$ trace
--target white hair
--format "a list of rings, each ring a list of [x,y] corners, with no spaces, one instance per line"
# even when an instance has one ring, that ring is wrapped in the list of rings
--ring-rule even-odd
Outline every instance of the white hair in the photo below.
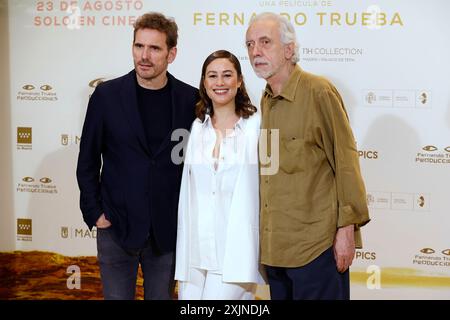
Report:
[[[266,19],[270,19],[274,20],[278,22],[280,27],[280,39],[282,43],[286,45],[292,43],[294,44],[294,53],[290,60],[294,64],[299,61],[299,45],[296,36],[295,30],[292,24],[286,17],[270,12],[264,12],[252,17],[249,22],[249,28],[254,22]]]

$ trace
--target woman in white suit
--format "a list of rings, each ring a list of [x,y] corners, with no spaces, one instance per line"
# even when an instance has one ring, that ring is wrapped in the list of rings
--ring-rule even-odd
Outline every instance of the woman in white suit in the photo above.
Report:
[[[193,123],[186,152],[179,202],[175,279],[179,281],[179,299],[188,300],[221,300],[236,299],[253,300],[256,284],[264,284],[259,268],[259,186],[258,161],[258,142],[260,123],[260,116],[250,100],[246,91],[239,61],[232,53],[220,49],[208,56],[203,64],[200,85],[200,100],[196,106],[197,119]]]

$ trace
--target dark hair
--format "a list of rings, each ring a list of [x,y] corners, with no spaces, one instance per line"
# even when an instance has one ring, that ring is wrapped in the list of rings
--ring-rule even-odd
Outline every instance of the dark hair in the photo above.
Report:
[[[238,77],[242,82],[241,86],[238,88],[235,100],[235,111],[237,115],[246,119],[258,110],[257,108],[252,104],[247,92],[243,78],[241,68],[241,66],[237,57],[228,51],[224,50],[218,50],[209,55],[204,62],[202,69],[199,90],[200,99],[196,105],[196,116],[202,121],[204,121],[206,113],[213,117],[214,112],[212,102],[208,96],[204,84],[206,70],[209,64],[214,60],[224,58],[231,62],[236,70]]]
[[[178,33],[178,27],[175,21],[171,18],[166,18],[163,14],[155,12],[150,12],[143,15],[136,20],[134,24],[134,35],[133,42],[134,44],[137,31],[141,29],[153,29],[166,34],[166,43],[169,50],[177,45]]]

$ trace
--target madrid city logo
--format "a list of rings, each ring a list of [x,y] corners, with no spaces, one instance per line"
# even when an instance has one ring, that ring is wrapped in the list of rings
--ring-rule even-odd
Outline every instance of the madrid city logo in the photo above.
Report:
[[[87,228],[80,228],[65,226],[61,226],[60,233],[60,237],[64,239],[95,239],[97,235],[96,228],[92,228],[94,229],[90,230]]]
[[[32,127],[17,127],[17,149],[20,150],[32,150]]]
[[[79,145],[81,140],[81,138],[79,135],[69,134],[61,134],[61,138],[60,141],[62,146],[77,145]]]
[[[17,240],[22,241],[32,241],[32,219],[26,218],[18,218],[17,221]]]

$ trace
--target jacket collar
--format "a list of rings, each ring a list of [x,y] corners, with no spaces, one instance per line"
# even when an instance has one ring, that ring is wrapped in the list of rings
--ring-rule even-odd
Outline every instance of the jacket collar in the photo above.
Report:
[[[205,118],[203,122],[200,124],[202,124],[202,128],[209,128],[213,129],[212,120],[209,114],[205,114]],[[234,129],[236,129],[243,130],[245,126],[245,119],[241,117],[240,118],[235,124]]]
[[[281,93],[277,96],[279,96],[291,102],[295,101],[295,96],[297,91],[297,87],[300,81],[301,76],[303,72],[299,65],[297,64],[296,64],[294,69],[290,75],[289,78],[282,88]],[[264,96],[267,97],[273,98],[274,96],[271,87],[267,84],[265,89]]]
[[[170,87],[172,115],[172,122],[171,129],[167,136],[163,140],[157,151],[153,154],[149,148],[138,105],[137,98],[137,83],[135,70],[131,70],[124,78],[120,95],[121,97],[121,105],[132,129],[135,133],[143,149],[149,156],[154,157],[164,150],[171,143],[171,136],[174,129],[183,127],[182,125],[183,117],[181,114],[182,103],[181,98],[176,94],[178,86],[177,80],[168,72],[167,73],[168,80]]]

